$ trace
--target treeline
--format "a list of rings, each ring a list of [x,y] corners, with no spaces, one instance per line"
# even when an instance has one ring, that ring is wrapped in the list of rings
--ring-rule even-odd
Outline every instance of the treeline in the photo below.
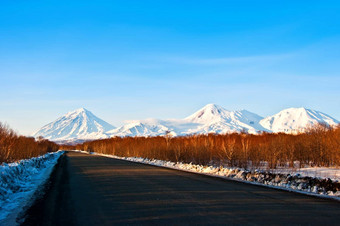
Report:
[[[60,147],[56,144],[47,140],[40,138],[36,140],[35,138],[22,136],[19,135],[6,125],[0,122],[0,164],[4,162],[8,163],[23,159],[31,158],[32,157],[36,157],[47,153],[48,152],[56,152]]]
[[[189,163],[202,164],[217,164],[247,168],[252,168],[267,167],[273,169],[280,166],[294,166],[294,161],[298,161],[300,164],[294,167],[300,167],[304,165],[321,166],[340,166],[340,125],[334,128],[321,124],[308,129],[305,133],[296,135],[280,133],[279,134],[267,133],[263,133],[259,135],[254,135],[243,133],[237,133],[222,135],[208,134],[210,135],[198,135],[179,137],[162,136],[145,138],[146,137],[139,137],[113,138],[88,142],[74,146],[62,147],[68,149],[74,149],[126,157],[139,157]]]

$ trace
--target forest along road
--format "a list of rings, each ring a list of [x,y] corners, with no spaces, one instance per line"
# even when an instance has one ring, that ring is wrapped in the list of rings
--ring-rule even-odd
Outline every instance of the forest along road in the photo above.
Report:
[[[290,225],[294,224],[319,225],[338,225],[340,221],[340,203],[336,201],[326,200],[295,193],[283,191],[217,178],[164,168],[152,166],[121,160],[73,152],[68,152],[60,160],[53,174],[45,195],[34,204],[26,213],[26,219],[23,225],[103,225],[136,224],[140,225],[161,224],[194,224],[216,224],[251,225],[275,224]]]

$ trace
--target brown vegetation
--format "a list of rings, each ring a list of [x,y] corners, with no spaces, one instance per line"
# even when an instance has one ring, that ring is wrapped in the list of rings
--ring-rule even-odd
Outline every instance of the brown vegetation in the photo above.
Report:
[[[258,135],[253,135],[244,133],[238,134],[237,133],[222,135],[208,134],[210,135],[197,135],[172,138],[168,136],[151,137],[147,138],[143,137],[130,137],[122,138],[118,137],[109,139],[99,140],[88,142],[74,146],[61,147],[65,149],[74,149],[126,157],[139,157],[162,160],[200,164],[217,164],[247,168],[257,168],[263,166],[264,162],[268,163],[268,167],[273,169],[281,165],[287,166],[287,164],[294,167],[294,161],[299,161],[300,165],[329,166],[340,166],[340,126],[332,128],[321,124],[307,130],[306,132],[296,135],[280,133],[279,134],[265,133]]]
[[[5,125],[0,122],[0,163],[5,162],[13,162],[18,160],[25,159],[42,155],[48,152],[53,152],[58,150],[59,146],[56,144],[47,140],[40,138],[36,140],[32,137],[19,136],[11,129],[6,125]]]

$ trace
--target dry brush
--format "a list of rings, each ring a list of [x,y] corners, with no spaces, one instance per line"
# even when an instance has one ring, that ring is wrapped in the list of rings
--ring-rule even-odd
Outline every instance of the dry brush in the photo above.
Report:
[[[330,127],[320,124],[310,128],[303,133],[297,135],[280,133],[276,134],[272,133],[264,133],[257,135],[242,133],[236,133],[221,135],[212,134],[206,135],[199,135],[172,137],[167,136],[149,137],[118,137],[87,142],[74,146],[64,146],[63,149],[75,149],[125,157],[138,157],[178,162],[201,164],[218,164],[226,166],[232,166],[253,169],[266,167],[272,169],[282,166],[288,166],[292,167],[298,162],[300,167],[305,165],[312,166],[340,166],[340,126],[334,127]]]

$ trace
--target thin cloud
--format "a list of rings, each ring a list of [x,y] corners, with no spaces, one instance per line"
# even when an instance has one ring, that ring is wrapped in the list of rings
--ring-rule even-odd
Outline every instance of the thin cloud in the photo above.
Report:
[[[164,60],[174,63],[182,64],[201,65],[218,65],[237,64],[250,63],[265,62],[269,62],[283,60],[293,57],[293,54],[281,54],[279,55],[265,55],[255,56],[235,57],[213,58],[205,58],[177,57],[173,57],[165,58]]]

